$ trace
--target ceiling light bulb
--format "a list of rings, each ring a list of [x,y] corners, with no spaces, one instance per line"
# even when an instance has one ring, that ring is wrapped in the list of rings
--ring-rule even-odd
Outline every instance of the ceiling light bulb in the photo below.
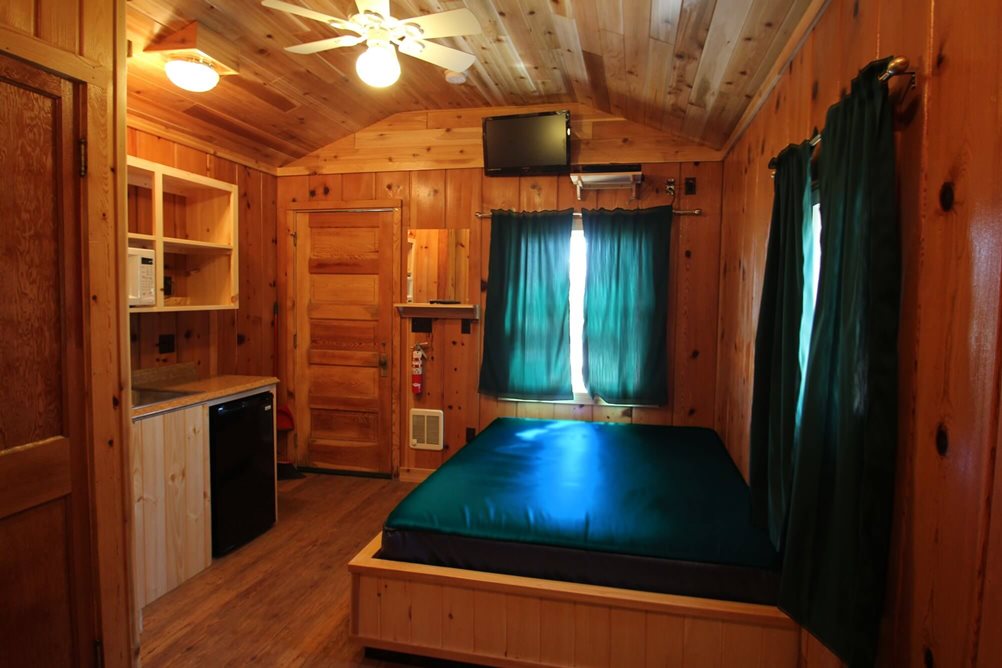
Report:
[[[218,84],[220,76],[210,64],[201,60],[175,59],[167,62],[165,66],[165,71],[168,78],[173,84],[185,90],[193,92],[205,92],[214,88]]]
[[[390,86],[398,80],[401,72],[395,49],[390,43],[374,43],[370,40],[368,48],[358,58],[356,62],[356,71],[362,81],[370,86],[380,88]]]

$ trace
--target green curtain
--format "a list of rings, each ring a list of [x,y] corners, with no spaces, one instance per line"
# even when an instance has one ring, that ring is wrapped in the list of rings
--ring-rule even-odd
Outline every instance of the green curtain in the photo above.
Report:
[[[886,85],[877,78],[886,67],[887,59],[870,65],[853,81],[851,93],[828,111],[819,160],[822,237],[821,275],[807,371],[780,591],[780,606],[853,667],[874,664],[882,608],[889,546],[897,436],[897,340],[900,287],[900,236],[897,217],[892,116]]]
[[[774,184],[774,198],[755,347],[754,385],[751,418],[750,459],[750,482],[753,517],[757,524],[768,528],[773,544],[781,550],[785,530],[792,482],[794,449],[801,384],[809,346],[813,299],[805,302],[805,295],[813,296],[813,290],[805,291],[805,285],[812,283],[810,274],[805,275],[813,250],[811,230],[812,210],[810,163],[813,149],[807,141],[798,146],[790,146],[778,155]]]
[[[486,308],[484,320],[484,350],[480,376],[480,392],[501,397],[537,400],[568,400],[573,398],[570,370],[569,254],[573,211],[521,213],[494,210],[492,216]]]
[[[663,405],[667,400],[667,318],[669,250],[672,207],[659,207],[643,210],[583,211],[584,234],[587,246],[587,269],[584,300],[584,379],[591,395],[612,404]]]

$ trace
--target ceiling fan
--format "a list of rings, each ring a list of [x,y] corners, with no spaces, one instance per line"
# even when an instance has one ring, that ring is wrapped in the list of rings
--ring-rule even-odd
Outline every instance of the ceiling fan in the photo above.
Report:
[[[298,54],[311,54],[337,48],[354,46],[365,42],[368,48],[357,58],[356,69],[360,78],[370,86],[379,87],[389,86],[399,78],[400,69],[395,50],[460,74],[476,61],[476,56],[426,40],[437,38],[477,34],[481,33],[481,27],[475,16],[469,9],[463,8],[407,19],[397,19],[390,15],[389,0],[355,0],[359,12],[346,19],[339,18],[280,0],[262,0],[264,6],[322,22],[339,31],[355,33],[288,47],[287,51]]]

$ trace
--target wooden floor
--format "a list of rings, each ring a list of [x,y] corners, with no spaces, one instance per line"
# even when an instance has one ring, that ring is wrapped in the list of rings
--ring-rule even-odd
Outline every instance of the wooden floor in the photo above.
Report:
[[[214,561],[208,569],[145,608],[142,639],[142,667],[197,666],[201,668],[234,665],[291,666],[394,666],[398,664],[365,657],[362,648],[348,637],[350,581],[345,564],[379,531],[387,514],[414,485],[388,480],[311,474],[302,480],[279,482],[279,522],[270,531],[230,555]]]

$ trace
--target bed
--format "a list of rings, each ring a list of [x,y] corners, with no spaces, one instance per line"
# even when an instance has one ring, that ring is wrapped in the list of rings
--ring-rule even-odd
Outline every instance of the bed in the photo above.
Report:
[[[382,532],[350,564],[353,580],[352,630],[367,646],[498,665],[677,665],[723,665],[797,665],[798,627],[774,606],[779,560],[764,532],[750,525],[748,489],[716,434],[709,429],[508,418],[499,418],[412,492],[389,516]]]

